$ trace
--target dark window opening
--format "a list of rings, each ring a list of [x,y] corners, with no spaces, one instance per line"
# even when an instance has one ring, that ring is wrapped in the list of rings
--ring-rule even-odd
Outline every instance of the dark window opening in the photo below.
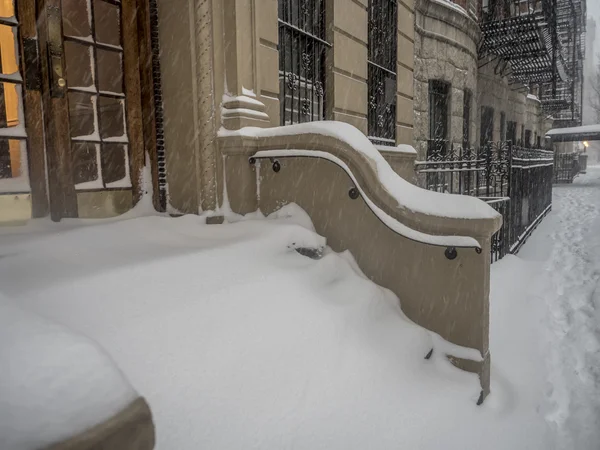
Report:
[[[284,125],[320,120],[324,120],[325,110],[325,53],[330,44],[325,41],[325,27],[324,0],[278,0],[279,28],[279,72],[280,94],[280,123]]]
[[[470,133],[471,113],[472,95],[469,90],[464,90],[463,109],[463,148],[468,148],[470,145]]]
[[[429,110],[430,114],[429,129],[429,137],[428,154],[445,154],[447,150],[448,134],[449,125],[448,118],[450,84],[439,80],[430,80],[429,85]]]
[[[504,112],[501,112],[500,117],[500,141],[505,141],[506,139],[506,116]]]
[[[397,2],[390,0],[369,0],[368,19],[369,28],[368,47],[368,93],[369,97],[368,110],[368,135],[371,140],[377,143],[387,145],[395,145],[396,131],[397,78],[396,74],[397,60]]]
[[[480,144],[481,148],[494,141],[493,140],[494,116],[494,112],[493,108],[489,107],[482,107],[481,114]]]
[[[532,134],[531,130],[525,130],[525,133],[524,146],[529,148],[530,146],[531,148],[531,142]]]
[[[517,123],[513,121],[508,121],[507,124],[507,134],[506,139],[511,141],[514,144],[516,144],[517,138]]]

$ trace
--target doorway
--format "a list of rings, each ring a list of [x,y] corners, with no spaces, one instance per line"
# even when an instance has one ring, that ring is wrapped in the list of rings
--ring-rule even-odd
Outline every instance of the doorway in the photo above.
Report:
[[[122,213],[134,206],[142,194],[142,174],[147,152],[150,156],[153,178],[156,184],[156,131],[154,119],[154,89],[152,71],[148,2],[127,0],[0,0],[0,59],[1,65],[0,108],[0,194],[30,194],[32,217],[40,217],[49,214],[54,221],[69,217],[105,217]]]

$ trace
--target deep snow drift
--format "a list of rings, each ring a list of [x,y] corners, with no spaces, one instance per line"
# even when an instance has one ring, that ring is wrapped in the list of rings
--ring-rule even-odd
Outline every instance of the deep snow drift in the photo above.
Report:
[[[37,315],[23,310],[0,294],[0,428],[0,449],[19,450],[44,448],[50,443],[65,440],[82,430],[92,427],[110,418],[122,410],[138,396],[120,371],[102,349],[88,339],[61,326]]]
[[[548,426],[553,404],[545,401],[549,380],[557,393],[567,386],[554,370],[547,373],[549,332],[545,328],[550,299],[535,295],[548,253],[533,263],[513,256],[495,265],[492,272],[491,321],[492,394],[480,408],[475,405],[480,390],[476,377],[451,367],[438,347],[429,361],[423,357],[440,343],[427,331],[409,322],[402,313],[396,296],[370,282],[358,270],[350,255],[327,251],[321,260],[301,256],[294,248],[325,246],[324,240],[312,231],[309,219],[297,208],[289,207],[276,217],[222,225],[204,225],[202,217],[146,217],[82,227],[78,220],[47,228],[47,223],[35,223],[16,234],[10,230],[0,231],[0,291],[27,309],[49,317],[97,341],[109,353],[154,411],[159,449],[365,449],[517,449],[590,448],[556,446],[555,427]],[[544,224],[556,224],[556,215],[565,206],[559,203]],[[556,421],[562,434],[568,424]],[[565,343],[557,352],[571,351]]]

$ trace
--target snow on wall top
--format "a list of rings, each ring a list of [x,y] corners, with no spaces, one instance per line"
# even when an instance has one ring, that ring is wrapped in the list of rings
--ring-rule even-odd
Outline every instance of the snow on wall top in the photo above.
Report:
[[[110,418],[122,410],[138,396],[124,376],[107,355],[92,341],[42,317],[19,308],[0,294],[0,366],[11,368],[3,372],[0,384],[0,449],[29,450],[44,448],[72,437]]]
[[[218,136],[235,136],[262,137],[287,136],[312,133],[333,137],[345,142],[355,150],[371,160],[376,168],[380,181],[386,189],[397,201],[399,209],[405,209],[418,213],[456,219],[496,219],[500,214],[484,202],[474,197],[433,192],[418,187],[398,176],[384,158],[363,133],[351,125],[342,122],[328,121],[320,121],[280,127],[266,128],[248,127],[235,131],[221,129]]]
[[[565,128],[558,128],[550,130],[546,133],[546,136],[549,136],[563,134],[570,134],[593,133],[600,133],[600,124],[595,124],[591,125],[587,125],[575,127]]]
[[[404,144],[400,144],[396,146],[375,145],[375,148],[380,151],[388,152],[393,153],[398,153],[410,155],[415,155],[417,154],[416,150],[412,146]]]

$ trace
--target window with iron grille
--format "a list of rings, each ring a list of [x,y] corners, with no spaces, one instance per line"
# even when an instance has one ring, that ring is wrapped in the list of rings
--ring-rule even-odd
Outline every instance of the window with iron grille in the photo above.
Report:
[[[512,141],[513,145],[517,143],[517,123],[513,121],[508,121],[507,124],[507,134],[506,139]]]
[[[471,113],[472,95],[471,91],[465,89],[464,93],[463,104],[463,148],[470,148],[470,133]]]
[[[320,120],[324,120],[325,108],[325,52],[330,45],[325,39],[324,0],[278,0],[279,34],[279,72],[280,94],[280,116],[282,125]]]
[[[500,117],[500,141],[505,141],[506,139],[506,116],[504,112],[501,112]]]
[[[481,117],[480,140],[480,146],[483,147],[493,142],[494,111],[494,109],[490,107],[482,107]]]
[[[448,135],[448,116],[449,102],[450,84],[440,80],[429,80],[429,137],[428,154],[445,154],[447,149]]]
[[[396,106],[397,78],[396,74],[397,58],[397,0],[369,0],[369,6],[368,11],[369,15],[368,60],[368,92],[369,96],[368,113],[368,135],[373,142],[386,145],[395,145],[396,131]]]

